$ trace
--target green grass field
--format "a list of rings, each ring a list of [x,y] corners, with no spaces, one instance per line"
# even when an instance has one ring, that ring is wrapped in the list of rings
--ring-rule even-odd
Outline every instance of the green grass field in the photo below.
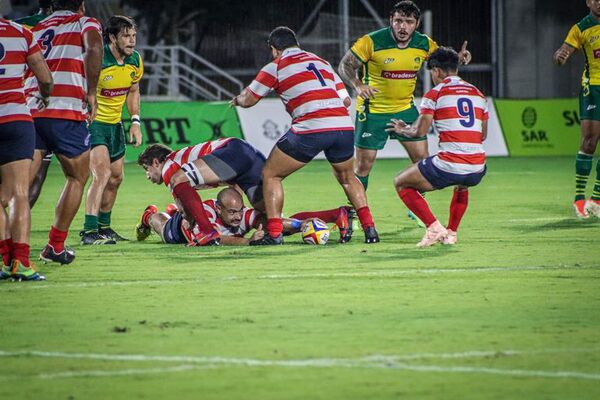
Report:
[[[382,160],[377,163],[369,188],[370,204],[383,242],[365,246],[360,230],[349,245],[331,243],[323,247],[302,245],[300,237],[290,237],[283,248],[189,248],[159,244],[157,237],[109,247],[80,247],[77,234],[83,221],[83,206],[73,225],[68,241],[77,252],[77,260],[70,266],[37,265],[49,280],[39,283],[1,282],[0,353],[0,398],[5,399],[370,399],[413,398],[436,399],[595,399],[600,398],[600,221],[576,221],[570,208],[574,183],[572,158],[489,159],[489,173],[480,186],[471,190],[469,209],[463,221],[457,247],[414,248],[424,232],[406,217],[406,210],[392,188],[392,177],[407,164],[405,160]],[[346,202],[324,162],[315,162],[286,181],[286,214],[303,210],[333,208]],[[145,183],[142,169],[130,164],[113,215],[114,229],[133,238],[133,228],[146,204],[166,205],[171,200],[166,188]],[[33,214],[32,251],[35,258],[44,245],[63,177],[55,164]],[[451,189],[427,195],[434,212],[446,222]],[[202,192],[205,199],[215,192]]]

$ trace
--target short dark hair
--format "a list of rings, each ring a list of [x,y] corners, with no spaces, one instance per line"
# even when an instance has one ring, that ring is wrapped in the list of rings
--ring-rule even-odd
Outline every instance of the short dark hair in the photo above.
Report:
[[[438,47],[429,57],[427,61],[427,69],[431,70],[436,67],[441,69],[446,72],[454,72],[458,70],[459,60],[458,54],[455,50],[450,47]]]
[[[81,6],[83,2],[83,0],[52,0],[52,6],[54,11],[63,10],[74,11],[74,12],[78,11]]]
[[[39,8],[43,9],[47,9],[53,6],[53,0],[39,0],[38,3]]]
[[[135,21],[131,17],[120,15],[114,15],[109,18],[106,23],[103,29],[105,43],[110,43],[110,35],[114,35],[116,37],[123,30],[129,29],[133,29],[138,30]]]
[[[158,159],[159,163],[165,161],[168,155],[174,151],[167,146],[159,143],[150,145],[140,154],[137,161],[138,165],[142,166],[147,165],[151,165],[154,159]]]
[[[269,36],[267,43],[271,46],[278,50],[283,50],[287,48],[292,47],[299,46],[296,36],[294,31],[288,27],[284,26],[279,26],[272,31]]]
[[[419,8],[413,1],[408,0],[404,0],[397,3],[391,8],[389,16],[393,17],[395,13],[403,14],[408,17],[413,16],[416,20],[420,20],[421,12]]]

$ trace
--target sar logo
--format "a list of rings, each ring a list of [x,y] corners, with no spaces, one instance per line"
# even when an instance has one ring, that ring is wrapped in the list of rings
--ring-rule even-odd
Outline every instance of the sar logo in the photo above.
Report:
[[[527,128],[531,128],[536,124],[537,120],[537,113],[534,107],[526,107],[523,111],[521,116],[522,120],[522,124]]]
[[[389,57],[391,58],[387,58],[384,60],[384,64],[388,64],[394,62],[395,60],[396,59]]]

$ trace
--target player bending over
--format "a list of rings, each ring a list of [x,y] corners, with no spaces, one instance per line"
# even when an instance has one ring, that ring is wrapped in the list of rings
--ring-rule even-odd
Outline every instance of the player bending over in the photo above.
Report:
[[[407,207],[424,222],[427,228],[424,238],[416,245],[420,247],[430,246],[440,242],[447,244],[456,244],[458,227],[468,205],[468,187],[477,185],[486,173],[485,154],[482,142],[486,139],[488,112],[485,97],[476,87],[457,76],[459,56],[452,48],[440,47],[430,55],[427,64],[435,87],[423,96],[420,115],[413,127],[400,120],[392,119],[388,131],[412,137],[425,136],[433,123],[439,134],[439,142],[440,150],[437,155],[431,156],[407,168],[396,177],[395,184],[398,194]],[[450,207],[449,223],[446,228],[435,218],[421,193],[441,189],[452,185],[456,186]]]
[[[161,144],[154,144],[147,147],[138,159],[138,164],[146,170],[147,177],[152,183],[159,184],[163,183],[170,188],[174,197],[181,205],[186,215],[198,225],[198,233],[194,239],[200,245],[220,245],[220,232],[216,230],[206,214],[200,197],[196,190],[208,187],[215,187],[221,185],[237,185],[243,190],[253,207],[263,211],[261,174],[266,158],[256,149],[245,141],[237,138],[228,138],[202,143],[175,151]]]

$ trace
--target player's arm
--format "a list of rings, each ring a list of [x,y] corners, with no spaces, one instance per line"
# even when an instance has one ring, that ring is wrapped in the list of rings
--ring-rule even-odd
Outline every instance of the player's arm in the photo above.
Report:
[[[558,65],[563,65],[576,50],[577,49],[573,47],[566,43],[563,43],[556,51],[553,56],[553,61]]]
[[[102,63],[103,53],[103,42],[100,34],[97,30],[89,29],[83,35],[83,41],[85,49],[84,64],[84,69],[87,82],[87,87],[86,100],[88,104],[90,114],[89,119],[90,122],[95,119],[98,105],[97,104],[96,92]]]
[[[135,148],[142,144],[142,136],[139,118],[140,112],[140,97],[139,82],[132,85],[127,95],[126,100],[126,105],[129,113],[132,117],[136,115],[137,119],[132,118],[131,126],[129,132],[129,139],[130,143],[132,143]]]
[[[338,68],[338,72],[342,80],[356,91],[357,95],[363,97],[364,99],[375,98],[375,94],[379,92],[379,90],[371,87],[363,83],[358,76],[358,71],[362,69],[363,64],[361,60],[357,58],[351,50],[348,50],[342,59]]]
[[[248,88],[245,88],[240,94],[232,99],[229,104],[232,106],[239,106],[243,108],[248,108],[254,106],[261,99],[256,97],[252,94]]]
[[[488,121],[487,119],[482,121],[482,141],[485,141],[487,137],[488,125]]]
[[[37,79],[41,98],[39,99],[38,108],[42,109],[48,105],[48,98],[49,98],[53,88],[53,78],[48,66],[40,50],[27,56],[27,64]]]
[[[391,119],[391,122],[387,124],[388,128],[386,128],[386,132],[392,132],[412,138],[425,136],[429,131],[433,122],[433,114],[421,114],[417,120],[414,124],[410,125],[406,124],[403,120]]]

